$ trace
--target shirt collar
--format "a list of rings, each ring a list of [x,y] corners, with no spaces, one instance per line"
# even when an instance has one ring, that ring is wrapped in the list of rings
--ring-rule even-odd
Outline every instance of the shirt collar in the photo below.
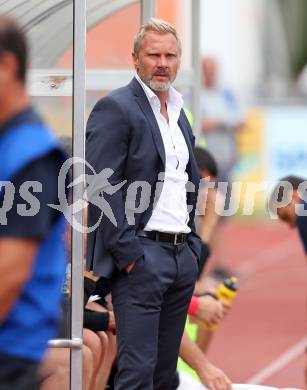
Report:
[[[183,105],[183,100],[182,96],[176,89],[171,86],[169,90],[168,99],[167,98],[167,103],[173,106],[179,110],[179,111],[182,109]],[[160,108],[160,102],[157,96],[154,92],[154,91],[149,88],[141,79],[137,73],[135,77],[142,87],[150,103],[152,103],[155,105],[159,105]]]
[[[30,106],[15,114],[10,118],[2,124],[0,124],[0,135],[4,133],[8,130],[16,126],[18,126],[26,122],[29,122],[34,124],[37,123],[41,123],[40,119],[37,115],[34,109]]]
[[[144,91],[146,96],[150,103],[150,104],[159,105],[160,107],[160,102],[156,94],[142,81],[138,74],[136,74],[135,77],[140,84]]]
[[[182,95],[173,87],[171,86],[169,90],[168,103],[173,105],[174,106],[179,110],[181,110],[183,107],[184,103]]]

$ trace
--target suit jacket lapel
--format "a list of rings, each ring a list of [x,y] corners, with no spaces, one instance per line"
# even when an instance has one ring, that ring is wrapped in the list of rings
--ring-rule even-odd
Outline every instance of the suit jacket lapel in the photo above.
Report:
[[[151,107],[146,95],[138,81],[134,77],[130,84],[132,88],[137,102],[144,114],[148,121],[149,122],[153,137],[158,153],[163,163],[164,168],[165,166],[165,151],[163,142],[159,127],[154,114]]]
[[[146,95],[138,81],[134,77],[130,83],[130,87],[131,87],[135,96],[136,101],[143,112],[148,121],[149,122],[156,148],[165,168],[165,151],[163,142],[160,130],[154,114],[151,107]],[[192,145],[188,129],[189,124],[182,109],[181,111],[178,122],[180,128],[182,132],[186,142],[188,149],[190,158],[187,166],[187,170],[189,178],[192,182],[197,182],[198,178],[198,169],[194,157],[194,145]]]

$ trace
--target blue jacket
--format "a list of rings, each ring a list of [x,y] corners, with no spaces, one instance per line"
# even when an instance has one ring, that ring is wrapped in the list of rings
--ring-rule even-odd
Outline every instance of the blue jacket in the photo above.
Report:
[[[30,279],[26,283],[21,294],[4,323],[0,324],[0,353],[36,361],[40,361],[46,349],[48,340],[56,336],[58,326],[59,308],[61,296],[61,289],[65,267],[65,254],[63,238],[64,228],[64,218],[59,216],[53,227],[47,236],[40,244]],[[57,140],[43,124],[23,124],[9,130],[0,136],[0,181],[10,181],[30,163],[46,155],[52,151],[59,148]]]

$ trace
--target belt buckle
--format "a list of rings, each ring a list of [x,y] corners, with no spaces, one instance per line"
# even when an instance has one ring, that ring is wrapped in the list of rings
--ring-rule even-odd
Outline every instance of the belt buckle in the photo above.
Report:
[[[177,238],[178,237],[178,233],[175,233],[174,244],[174,245],[178,245]]]

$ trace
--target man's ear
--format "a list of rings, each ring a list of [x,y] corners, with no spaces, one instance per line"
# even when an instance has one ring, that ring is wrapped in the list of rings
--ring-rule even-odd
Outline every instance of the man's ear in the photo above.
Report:
[[[0,60],[2,69],[5,71],[6,77],[12,80],[17,79],[18,71],[18,62],[16,57],[13,53],[7,52],[6,52],[1,55],[1,59]]]
[[[132,52],[132,58],[134,65],[135,68],[138,74],[139,67],[139,63],[138,56],[135,52]]]

